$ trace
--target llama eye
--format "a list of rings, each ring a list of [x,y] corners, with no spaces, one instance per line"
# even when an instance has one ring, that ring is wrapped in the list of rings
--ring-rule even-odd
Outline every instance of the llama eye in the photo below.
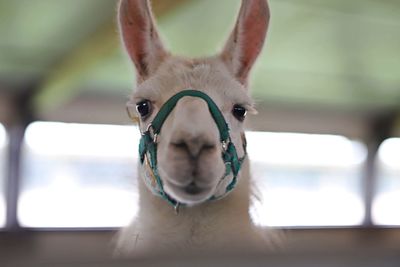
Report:
[[[151,104],[147,99],[136,104],[136,109],[138,113],[139,113],[142,118],[148,116],[150,114],[151,110]]]
[[[239,105],[235,105],[233,108],[232,113],[236,119],[237,119],[242,122],[245,118],[247,114],[247,110],[243,107]]]

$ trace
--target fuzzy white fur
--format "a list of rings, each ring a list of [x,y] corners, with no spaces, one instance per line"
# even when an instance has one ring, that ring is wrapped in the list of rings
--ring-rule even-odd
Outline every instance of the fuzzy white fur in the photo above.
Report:
[[[151,193],[141,179],[139,183],[139,212],[133,224],[120,232],[118,239],[118,252],[124,255],[146,256],[180,251],[191,252],[208,252],[263,251],[267,245],[263,236],[254,226],[249,215],[250,199],[251,194],[249,162],[246,160],[239,175],[237,187],[226,197],[217,201],[206,201],[210,196],[222,194],[232,177],[227,177],[225,183],[218,184],[225,170],[221,155],[221,149],[218,130],[204,101],[196,98],[185,97],[179,101],[176,107],[164,124],[159,140],[158,155],[159,170],[167,193],[179,201],[190,205],[181,208],[179,214],[175,214],[173,208],[160,198]],[[269,14],[266,0],[243,0],[237,24],[222,53],[214,57],[202,59],[186,59],[169,55],[164,49],[156,31],[148,1],[142,0],[122,0],[120,6],[120,25],[122,37],[126,48],[137,69],[138,84],[131,99],[132,104],[148,99],[152,106],[151,117],[141,120],[140,125],[141,131],[145,130],[160,108],[171,96],[182,90],[193,89],[205,92],[216,102],[229,125],[231,137],[240,157],[244,155],[242,135],[244,131],[243,123],[237,120],[232,114],[232,109],[235,104],[239,104],[254,113],[253,104],[247,88],[247,77],[250,69],[261,50],[268,24]],[[193,180],[204,189],[204,195],[190,195],[180,189]],[[177,142],[185,143],[187,151],[173,146]],[[139,173],[143,176],[144,168],[139,165]],[[204,149],[206,144],[212,149]],[[139,32],[137,24],[141,27]]]

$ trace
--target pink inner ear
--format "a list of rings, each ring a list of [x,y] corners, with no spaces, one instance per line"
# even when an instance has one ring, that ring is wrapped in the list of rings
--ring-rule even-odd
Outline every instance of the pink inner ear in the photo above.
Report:
[[[264,42],[266,35],[267,26],[268,20],[268,9],[263,8],[258,6],[261,4],[259,0],[259,5],[254,5],[250,13],[246,17],[242,25],[243,29],[241,39],[242,53],[241,62],[242,60],[242,65],[238,72],[238,77],[246,78],[251,68],[255,62],[263,47]]]
[[[252,2],[248,10],[244,10],[245,14],[242,16],[243,21],[239,22],[239,27],[241,27],[241,31],[239,31],[240,37],[239,44],[242,48],[240,62],[241,60],[241,65],[237,73],[240,80],[245,81],[247,80],[247,77],[251,68],[255,62],[263,47],[266,35],[268,25],[269,17],[269,12],[268,5],[266,0],[250,0]]]
[[[148,22],[147,20],[140,11],[141,8],[136,7],[132,9],[132,5],[131,1],[122,1],[120,9],[120,24],[122,32],[122,36],[124,41],[125,46],[137,70],[139,76],[148,76],[147,64],[145,62],[145,58],[146,54],[145,50],[146,40],[146,34],[148,26]]]
[[[139,81],[143,81],[151,75],[151,72],[155,70],[167,54],[164,49],[161,41],[156,30],[148,0],[122,0],[120,5],[119,16],[121,32],[126,49],[136,68]]]
[[[262,49],[265,40],[269,19],[269,10],[267,0],[242,0],[242,4],[237,22],[233,31],[221,55],[223,59],[239,81],[246,86],[248,76],[251,69]]]

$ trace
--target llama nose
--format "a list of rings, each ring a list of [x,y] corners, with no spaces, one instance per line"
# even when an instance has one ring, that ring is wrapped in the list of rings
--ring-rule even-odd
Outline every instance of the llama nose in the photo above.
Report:
[[[175,149],[184,151],[189,154],[190,158],[197,159],[202,153],[214,151],[217,147],[216,143],[203,137],[197,137],[193,138],[189,137],[187,138],[182,138],[175,141],[171,142],[172,147],[176,148]]]

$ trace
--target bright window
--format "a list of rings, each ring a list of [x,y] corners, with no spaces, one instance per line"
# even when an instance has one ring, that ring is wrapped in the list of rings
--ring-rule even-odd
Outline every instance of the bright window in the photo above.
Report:
[[[5,194],[5,186],[6,166],[6,157],[7,141],[7,137],[6,132],[4,127],[0,123],[0,227],[4,227],[6,220],[6,215]]]
[[[64,227],[117,227],[126,225],[135,215],[137,210],[136,170],[138,138],[138,128],[130,126],[91,125],[37,122],[29,126],[25,137],[22,188],[18,206],[18,216],[22,226],[51,228]],[[257,224],[268,226],[340,226],[361,224],[364,216],[364,205],[361,195],[361,186],[362,170],[366,157],[364,145],[339,136],[254,132],[248,132],[248,150],[252,164],[253,177],[259,192],[259,200],[251,209]]]
[[[348,226],[361,224],[365,214],[361,188],[362,171],[366,158],[366,148],[361,144],[340,136],[279,133],[272,133],[248,132],[249,153],[252,163],[252,175],[257,189],[260,201],[256,201],[253,207],[253,212],[256,223],[265,226]]]
[[[372,215],[374,223],[381,225],[400,225],[400,214],[399,210],[400,206],[400,138],[393,138],[385,141],[380,147],[378,155],[378,180],[376,194],[373,204]]]
[[[47,228],[70,227],[115,227],[127,225],[136,212],[137,206],[135,179],[136,175],[136,156],[138,137],[137,127],[102,125],[92,125],[38,122],[30,125],[26,132],[24,150],[22,189],[18,205],[18,218],[23,227],[43,227]]]

